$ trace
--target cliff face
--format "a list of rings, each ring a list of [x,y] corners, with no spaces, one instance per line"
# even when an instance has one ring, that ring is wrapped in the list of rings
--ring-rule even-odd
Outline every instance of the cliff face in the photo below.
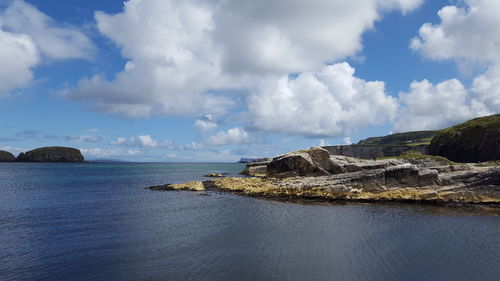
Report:
[[[84,157],[78,149],[66,147],[42,147],[44,148],[39,148],[23,153],[19,154],[16,161],[21,162],[80,162],[84,161]]]
[[[434,137],[429,148],[430,154],[442,156],[457,162],[481,162],[493,160],[500,160],[500,114],[484,117],[474,119],[450,128],[444,130]]]
[[[9,152],[0,150],[0,162],[12,162],[16,160],[15,156]]]

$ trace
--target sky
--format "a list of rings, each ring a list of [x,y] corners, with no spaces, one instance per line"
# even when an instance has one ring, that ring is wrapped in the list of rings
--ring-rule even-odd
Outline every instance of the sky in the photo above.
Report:
[[[79,148],[87,160],[104,159],[164,162],[230,162],[245,158],[271,157],[290,151],[321,145],[351,144],[368,137],[407,131],[440,129],[480,116],[500,113],[500,0],[260,0],[248,1],[226,0],[130,0],[126,1],[68,0],[0,0],[0,149],[16,154],[42,146],[66,146]]]

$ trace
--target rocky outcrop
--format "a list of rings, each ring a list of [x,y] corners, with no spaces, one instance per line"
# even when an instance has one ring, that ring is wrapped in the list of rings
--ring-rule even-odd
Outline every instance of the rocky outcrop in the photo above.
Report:
[[[0,151],[0,162],[12,162],[16,160],[15,156],[9,152],[1,150]]]
[[[21,162],[83,162],[84,158],[79,149],[64,147],[44,147],[42,148],[38,148],[24,153],[20,153],[16,160],[16,161]]]
[[[259,177],[267,175],[267,166],[271,161],[271,159],[264,159],[262,160],[249,162],[246,166],[245,169],[239,174],[250,176],[255,176]]]
[[[322,149],[314,149],[307,151],[299,151],[283,155],[272,159],[267,165],[267,173],[265,177],[236,178],[223,178],[200,182],[195,182],[151,187],[152,190],[212,190],[236,192],[252,196],[333,200],[394,201],[401,201],[479,203],[500,204],[500,167],[477,167],[470,164],[458,165],[450,165],[449,161],[439,161],[432,157],[428,159],[421,155],[417,158],[378,160],[364,160],[341,156],[326,155]]]
[[[495,160],[500,160],[500,114],[484,117],[474,119],[450,128],[444,130],[433,138],[429,150],[430,154],[442,156],[457,162],[481,162]]]

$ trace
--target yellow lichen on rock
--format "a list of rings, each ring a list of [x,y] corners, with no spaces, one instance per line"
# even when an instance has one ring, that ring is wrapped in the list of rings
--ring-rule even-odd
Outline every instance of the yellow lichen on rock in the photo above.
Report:
[[[203,182],[197,181],[191,181],[193,182],[188,182],[180,184],[169,184],[157,186],[152,186],[148,188],[156,191],[175,190],[198,191],[204,191],[206,190],[204,185]]]
[[[267,194],[274,194],[279,193],[279,187],[274,180],[254,177],[255,178],[231,178],[226,178],[217,179],[210,181],[211,185],[215,188],[222,190],[232,191],[237,192],[242,192],[250,195]]]

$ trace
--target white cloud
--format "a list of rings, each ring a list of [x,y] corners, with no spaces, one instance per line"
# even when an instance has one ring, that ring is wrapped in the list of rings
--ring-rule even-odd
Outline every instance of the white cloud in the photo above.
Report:
[[[207,143],[211,145],[218,146],[236,144],[240,144],[245,143],[249,141],[249,135],[243,128],[239,127],[235,127],[226,131],[221,131],[216,134],[216,135],[211,136],[207,139]]]
[[[441,20],[439,24],[426,23],[419,29],[419,37],[413,39],[410,46],[427,58],[440,60],[445,59],[452,59],[460,65],[467,64],[481,64],[488,68],[486,72],[474,78],[472,86],[468,88],[456,79],[447,80],[435,85],[426,80],[411,83],[409,93],[400,93],[400,99],[403,106],[399,119],[394,126],[396,131],[428,129],[438,129],[462,122],[471,118],[500,112],[500,28],[500,1],[492,0],[467,0],[462,2],[466,7],[448,6],[441,9],[438,14]]]
[[[317,145],[322,146],[330,146],[330,143],[329,142],[324,140],[325,139],[320,139],[319,144]]]
[[[158,141],[154,139],[149,135],[139,135],[139,136],[127,138],[121,137],[118,138],[114,141],[110,142],[111,145],[123,146],[128,147],[155,148],[168,148],[172,147],[172,143],[170,140]]]
[[[116,75],[115,80],[109,81],[99,75],[81,81],[76,89],[64,91],[62,95],[69,99],[87,101],[91,110],[133,118],[172,114],[177,115],[188,115],[196,113],[223,113],[233,104],[231,100],[211,93],[211,89],[217,86],[220,70],[217,53],[212,45],[211,32],[214,27],[212,17],[214,7],[202,1],[162,1],[158,0],[142,1],[131,0],[125,3],[124,12],[114,15],[109,15],[99,11],[95,15],[99,31],[109,38],[121,48],[123,57],[129,60],[123,71]]]
[[[246,92],[258,81],[301,72],[316,71],[328,63],[356,55],[362,48],[361,39],[363,32],[372,28],[375,21],[381,18],[382,13],[397,9],[405,13],[418,7],[422,0],[393,0],[389,1],[375,0],[322,0],[302,1],[296,0],[216,1],[130,0],[125,3],[123,12],[112,15],[101,12],[95,14],[99,31],[117,45],[128,61],[123,70],[111,80],[105,79],[103,75],[82,79],[76,88],[64,90],[61,94],[68,99],[85,102],[91,110],[133,118],[167,115],[223,114],[229,111],[236,102],[233,97],[221,94],[220,90],[236,90],[233,92]],[[215,123],[206,121],[198,121],[196,125],[201,130],[215,129]]]
[[[208,115],[200,116],[198,120],[196,120],[195,125],[195,126],[199,132],[203,133],[214,129],[218,127],[218,125],[214,120],[214,119],[213,115],[209,114]]]
[[[139,155],[141,152],[141,150],[138,150],[130,149],[128,150],[127,151],[128,155]]]
[[[112,149],[92,148],[80,148],[80,150],[86,159],[91,158],[89,159],[96,158],[104,158],[117,156],[122,154],[122,151],[117,149]]]
[[[308,72],[300,74],[297,78],[282,77],[275,81],[267,81],[248,98],[248,116],[251,126],[259,130],[302,135],[313,137],[330,136],[343,136],[363,126],[380,124],[395,117],[397,106],[396,100],[385,93],[385,86],[383,82],[377,81],[365,81],[354,76],[355,71],[348,63],[341,63],[333,65],[326,66],[319,72]]]
[[[441,22],[435,25],[427,23],[422,26],[419,31],[419,37],[413,39],[411,43],[412,48],[420,52],[426,57],[434,59],[452,59],[459,60],[463,59],[481,62],[500,62],[500,28],[500,17],[498,16],[500,12],[500,1],[494,0],[465,0],[466,7],[451,6],[447,6],[443,8],[438,12]]]
[[[4,96],[13,90],[24,87],[29,86],[33,79],[33,69],[42,62],[42,58],[55,59],[91,58],[95,49],[91,41],[80,31],[75,27],[60,24],[38,10],[33,6],[21,0],[15,0],[8,5],[5,10],[0,12],[0,66],[0,97]]]
[[[414,10],[418,8],[425,1],[423,0],[379,0],[379,4],[384,8],[390,10],[395,9],[399,9],[401,10],[403,14],[405,14]]]
[[[346,145],[351,145],[352,143],[352,141],[350,137],[344,137],[343,140],[343,144]]]
[[[41,12],[35,7],[21,0],[14,0],[0,15],[0,27],[17,34],[22,34],[29,36],[43,55],[49,59],[73,59],[78,58],[89,59],[93,57],[95,50],[95,46],[89,38],[76,27],[68,25],[61,25],[45,14]]]
[[[17,88],[28,86],[33,78],[33,74],[32,69],[39,63],[40,59],[38,51],[34,43],[29,36],[2,31],[0,24],[0,65],[3,65],[0,68],[0,97],[4,94]]]

